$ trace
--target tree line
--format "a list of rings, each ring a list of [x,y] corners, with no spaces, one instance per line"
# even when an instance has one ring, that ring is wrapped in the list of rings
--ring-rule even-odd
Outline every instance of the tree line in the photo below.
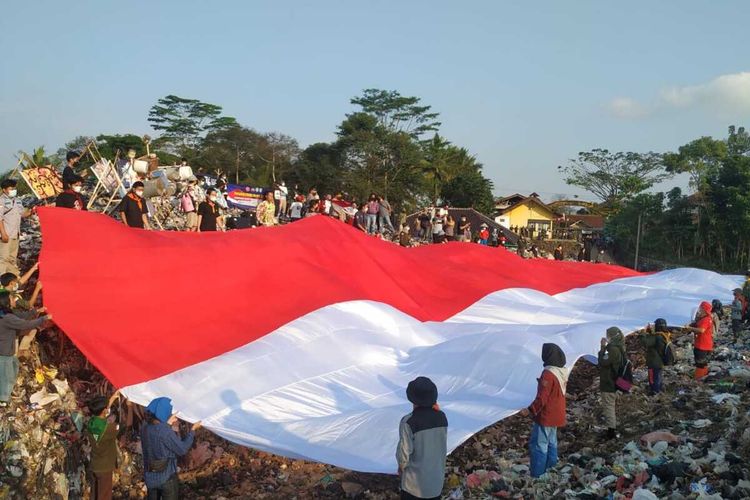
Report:
[[[743,127],[729,126],[727,138],[700,137],[680,147],[675,152],[659,153],[614,153],[601,149],[581,153],[566,165],[559,167],[567,182],[589,191],[601,202],[603,211],[608,214],[605,231],[614,241],[616,252],[620,262],[632,264],[635,252],[639,216],[641,220],[640,254],[648,261],[653,260],[672,266],[695,266],[733,272],[750,268],[750,135]],[[655,185],[680,173],[688,174],[690,193],[684,193],[678,186],[664,192],[649,192]]]
[[[397,91],[367,89],[349,101],[356,108],[344,117],[336,130],[336,139],[331,142],[319,142],[302,149],[293,137],[279,132],[262,132],[240,123],[233,117],[225,115],[221,106],[172,95],[161,98],[149,110],[148,121],[158,134],[150,145],[163,164],[170,164],[184,157],[196,169],[202,172],[224,175],[230,183],[269,186],[282,180],[289,186],[298,186],[302,191],[315,187],[322,194],[347,193],[358,200],[363,200],[373,191],[385,196],[400,210],[410,211],[428,204],[446,203],[454,206],[471,207],[490,215],[494,207],[492,182],[482,174],[482,165],[467,149],[453,144],[439,134],[439,115],[417,97],[403,96]],[[123,156],[129,147],[135,149],[138,155],[146,154],[141,136],[134,134],[109,135],[103,134],[94,138],[103,157],[113,158],[118,149]],[[58,155],[69,149],[80,149],[91,137],[77,137],[62,148]]]

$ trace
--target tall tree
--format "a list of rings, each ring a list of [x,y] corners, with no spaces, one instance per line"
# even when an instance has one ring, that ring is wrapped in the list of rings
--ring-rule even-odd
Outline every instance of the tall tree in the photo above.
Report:
[[[418,138],[425,133],[437,131],[441,123],[437,121],[438,113],[430,112],[432,106],[420,105],[421,98],[415,97],[407,97],[394,90],[389,91],[378,89],[365,89],[362,95],[351,99],[351,103],[362,107],[361,111],[376,117],[379,125],[390,132],[403,132],[414,138]]]
[[[184,98],[173,95],[169,95],[159,99],[155,105],[150,109],[148,120],[154,130],[162,132],[162,134],[158,139],[158,144],[177,154],[184,154],[196,148],[203,137],[206,133],[236,126],[237,122],[234,118],[221,115],[222,111],[221,106],[202,102],[198,100]]]
[[[654,185],[670,177],[671,173],[665,171],[661,155],[653,152],[645,153],[621,152],[612,153],[605,149],[595,149],[589,152],[580,152],[577,159],[571,159],[567,166],[559,166],[568,184],[578,186],[592,193],[604,203],[616,209],[622,202],[648,189]]]
[[[459,207],[471,207],[484,214],[491,215],[494,210],[494,206],[493,185],[492,181],[484,177],[479,170],[461,175],[454,178],[443,186],[441,194],[444,201],[452,206]]]

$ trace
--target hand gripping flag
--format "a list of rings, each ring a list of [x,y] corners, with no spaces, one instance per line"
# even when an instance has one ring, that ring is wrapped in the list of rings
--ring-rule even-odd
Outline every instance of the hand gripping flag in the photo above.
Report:
[[[570,367],[579,357],[594,354],[607,327],[617,325],[627,333],[660,316],[675,324],[686,323],[700,299],[728,299],[738,279],[696,269],[678,269],[645,276],[618,266],[521,258],[505,250],[462,242],[406,249],[368,236],[324,215],[279,227],[216,233],[156,232],[130,229],[103,215],[53,208],[40,209],[43,237],[40,268],[45,303],[58,325],[102,373],[130,399],[144,405],[157,396],[170,396],[183,419],[203,422],[205,427],[233,442],[286,456],[323,462],[361,471],[394,473],[399,418],[411,409],[405,395],[407,382],[422,374],[438,384],[440,405],[449,418],[449,446],[451,450],[479,430],[526,407],[534,398],[543,342],[555,342],[565,351]]]

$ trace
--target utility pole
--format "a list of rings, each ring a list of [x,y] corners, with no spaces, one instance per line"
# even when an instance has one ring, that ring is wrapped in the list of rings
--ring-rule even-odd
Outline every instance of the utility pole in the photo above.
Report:
[[[637,229],[637,233],[635,253],[634,270],[638,270],[639,247],[640,243],[641,235],[641,221],[642,213],[639,213],[638,218]]]

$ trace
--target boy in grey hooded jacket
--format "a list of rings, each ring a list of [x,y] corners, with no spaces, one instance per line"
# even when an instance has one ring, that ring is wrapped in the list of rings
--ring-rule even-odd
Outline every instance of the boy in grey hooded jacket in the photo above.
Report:
[[[409,383],[406,392],[408,400],[413,404],[413,411],[402,418],[399,427],[399,441],[396,454],[401,480],[401,500],[440,498],[443,487],[447,449],[447,418],[437,404],[437,387],[428,377],[419,377]]]

